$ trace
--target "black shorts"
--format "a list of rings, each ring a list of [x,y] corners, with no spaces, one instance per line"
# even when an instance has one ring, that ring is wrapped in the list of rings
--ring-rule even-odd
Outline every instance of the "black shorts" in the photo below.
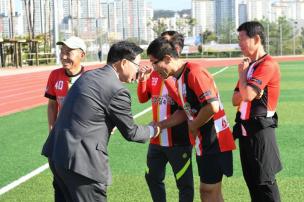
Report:
[[[240,155],[243,173],[245,179],[247,183],[251,184],[266,184],[269,182],[275,182],[275,174],[282,169],[279,152],[276,141],[275,136],[275,129],[270,127],[259,131],[253,135],[240,137],[239,141]]]
[[[196,158],[200,180],[202,183],[209,184],[214,184],[220,182],[222,179],[223,175],[225,175],[229,177],[233,175],[233,164],[232,151],[226,151],[228,152],[223,152],[214,154],[199,156],[196,157]]]

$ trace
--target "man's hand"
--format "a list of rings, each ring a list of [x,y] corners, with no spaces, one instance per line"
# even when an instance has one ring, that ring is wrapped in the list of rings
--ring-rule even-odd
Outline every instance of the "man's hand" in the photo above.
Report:
[[[263,97],[264,90],[261,90],[259,94],[254,98],[259,99],[261,99],[262,95]]]
[[[156,122],[151,122],[149,125],[153,127],[154,131],[154,134],[152,138],[153,138],[157,137],[160,133],[161,132],[161,128],[158,126]]]
[[[138,76],[139,81],[144,81],[148,79],[153,69],[152,67],[146,66],[141,66],[139,69],[139,78]]]
[[[250,58],[247,57],[246,56],[238,66],[238,70],[239,74],[243,74],[243,73],[247,74],[248,69],[250,61]]]
[[[194,121],[188,120],[188,128],[189,132],[194,136],[195,139],[199,134],[199,129],[195,127],[194,126],[193,122]]]

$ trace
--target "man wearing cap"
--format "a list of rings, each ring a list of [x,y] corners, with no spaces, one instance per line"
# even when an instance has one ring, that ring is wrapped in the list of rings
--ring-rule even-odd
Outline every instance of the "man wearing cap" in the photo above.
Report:
[[[86,46],[83,40],[77,37],[73,36],[65,41],[60,41],[55,44],[61,45],[61,49],[60,58],[62,65],[60,69],[53,70],[49,76],[48,81],[46,88],[45,94],[44,96],[49,99],[48,102],[47,112],[49,131],[52,129],[57,118],[59,110],[60,110],[63,104],[65,96],[66,96],[69,89],[72,85],[80,76],[83,72],[85,67],[81,66],[81,61],[85,56]],[[55,177],[53,180],[53,184],[55,196],[54,197],[56,202],[65,201],[63,194],[60,190],[57,183]]]
[[[56,122],[49,135],[43,147],[42,154],[48,158],[51,171],[53,172],[55,178],[64,194],[66,200],[75,202],[82,201],[98,201],[103,202],[107,201],[107,187],[111,182],[111,174],[108,162],[109,160],[107,146],[110,138],[111,132],[115,126],[126,140],[130,141],[143,143],[150,139],[158,136],[160,132],[160,128],[153,124],[145,126],[135,124],[131,112],[131,99],[130,94],[122,82],[130,83],[138,70],[140,59],[140,54],[143,50],[132,42],[122,41],[112,45],[108,53],[107,64],[103,67],[86,72],[80,77],[70,90]]]

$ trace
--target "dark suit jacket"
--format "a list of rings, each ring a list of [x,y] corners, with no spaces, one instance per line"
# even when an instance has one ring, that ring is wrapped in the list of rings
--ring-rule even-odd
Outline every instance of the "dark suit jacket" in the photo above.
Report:
[[[55,164],[62,167],[107,185],[111,182],[111,176],[108,161],[108,155],[107,146],[112,129],[116,126],[123,136],[127,141],[146,142],[149,138],[149,128],[146,126],[141,126],[135,125],[131,112],[131,101],[129,92],[122,84],[111,66],[107,65],[105,67],[89,71],[82,75],[71,88],[65,100],[54,127],[51,131],[43,147],[42,154],[47,157]]]

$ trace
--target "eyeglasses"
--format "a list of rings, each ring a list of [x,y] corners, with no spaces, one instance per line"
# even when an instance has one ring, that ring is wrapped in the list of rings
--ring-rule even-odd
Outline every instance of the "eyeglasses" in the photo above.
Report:
[[[137,70],[138,71],[140,67],[140,65],[128,59],[127,60],[132,63],[136,66]]]
[[[152,65],[157,65],[157,63],[158,63],[162,60],[158,60],[154,62],[153,61]]]
[[[150,63],[152,63],[152,67],[155,69],[157,64],[163,60],[157,60],[153,62]]]

